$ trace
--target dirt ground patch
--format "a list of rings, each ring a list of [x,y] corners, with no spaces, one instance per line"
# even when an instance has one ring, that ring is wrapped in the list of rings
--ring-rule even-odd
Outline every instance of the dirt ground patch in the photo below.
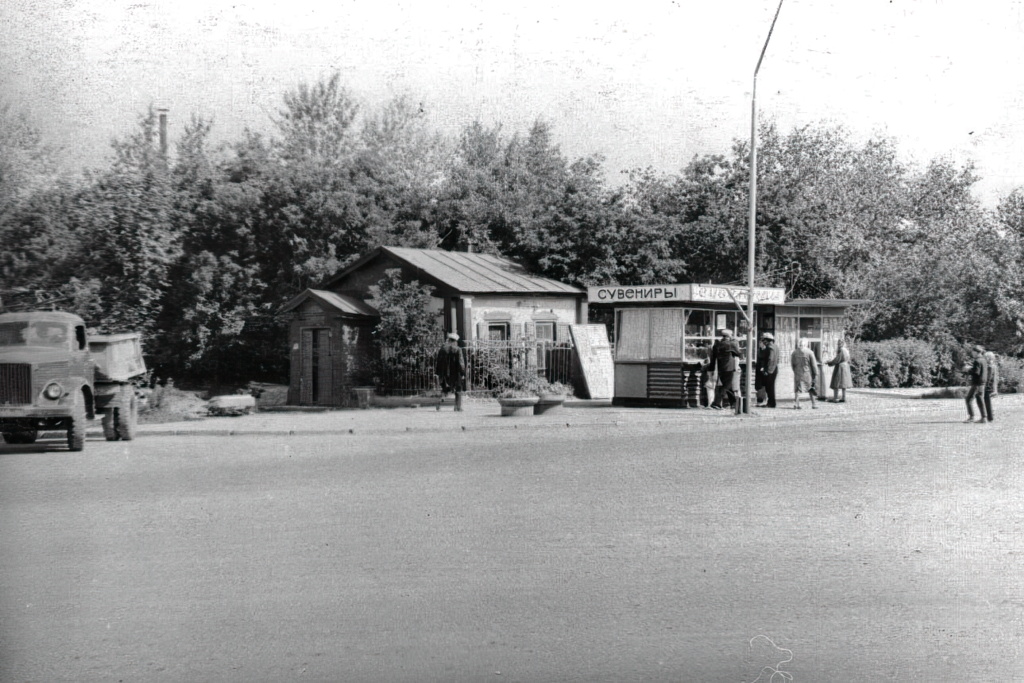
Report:
[[[144,409],[140,411],[139,422],[143,424],[154,424],[202,419],[207,413],[207,402],[202,396],[202,392],[183,390],[171,385],[157,387],[148,391]]]

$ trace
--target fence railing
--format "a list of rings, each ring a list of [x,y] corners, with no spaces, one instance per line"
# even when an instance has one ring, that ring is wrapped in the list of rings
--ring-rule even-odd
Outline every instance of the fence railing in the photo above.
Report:
[[[574,382],[575,364],[575,350],[570,342],[556,342],[524,338],[512,340],[468,340],[462,348],[466,358],[466,390],[472,394],[482,396],[495,395],[507,389],[520,389],[527,378],[538,377],[572,386]],[[434,373],[437,348],[405,349],[381,347],[375,382],[377,392],[383,395],[412,395],[439,391],[438,380]]]

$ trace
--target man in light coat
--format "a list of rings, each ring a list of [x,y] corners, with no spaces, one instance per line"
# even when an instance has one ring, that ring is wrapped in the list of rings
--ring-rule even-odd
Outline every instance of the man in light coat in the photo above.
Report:
[[[800,409],[800,394],[805,392],[809,394],[812,409],[816,408],[815,398],[818,372],[817,360],[813,352],[808,348],[807,339],[799,339],[796,347],[791,355],[791,365],[794,375],[794,409]]]

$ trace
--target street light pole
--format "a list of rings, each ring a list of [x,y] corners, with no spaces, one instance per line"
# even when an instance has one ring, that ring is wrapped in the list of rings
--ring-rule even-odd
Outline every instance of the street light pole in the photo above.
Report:
[[[750,189],[749,194],[748,259],[748,312],[747,359],[747,379],[744,392],[747,413],[751,413],[753,404],[752,395],[755,368],[754,361],[754,351],[757,341],[754,332],[755,313],[754,308],[756,241],[757,145],[756,139],[757,131],[757,117],[756,98],[757,76],[784,0],[780,0],[754,72],[751,107]]]

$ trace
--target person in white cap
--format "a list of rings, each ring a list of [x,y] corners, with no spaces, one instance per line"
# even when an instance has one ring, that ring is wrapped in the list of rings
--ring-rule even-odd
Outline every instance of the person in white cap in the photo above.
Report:
[[[773,335],[766,331],[762,336],[762,344],[758,352],[756,368],[758,383],[765,393],[764,407],[775,408],[776,404],[775,385],[778,372],[778,350],[775,344]]]
[[[717,398],[711,407],[715,409],[722,409],[722,401],[731,406],[737,405],[738,379],[737,373],[738,365],[737,361],[742,355],[738,344],[733,337],[732,331],[728,329],[719,330],[721,337],[712,348],[711,355],[712,361],[716,367],[718,375],[718,380],[722,388],[722,399]]]
[[[465,357],[458,345],[459,335],[453,332],[448,334],[446,340],[439,350],[435,360],[435,373],[438,378],[442,393],[441,401],[448,392],[455,392],[455,411],[462,411],[462,398],[466,368]]]

